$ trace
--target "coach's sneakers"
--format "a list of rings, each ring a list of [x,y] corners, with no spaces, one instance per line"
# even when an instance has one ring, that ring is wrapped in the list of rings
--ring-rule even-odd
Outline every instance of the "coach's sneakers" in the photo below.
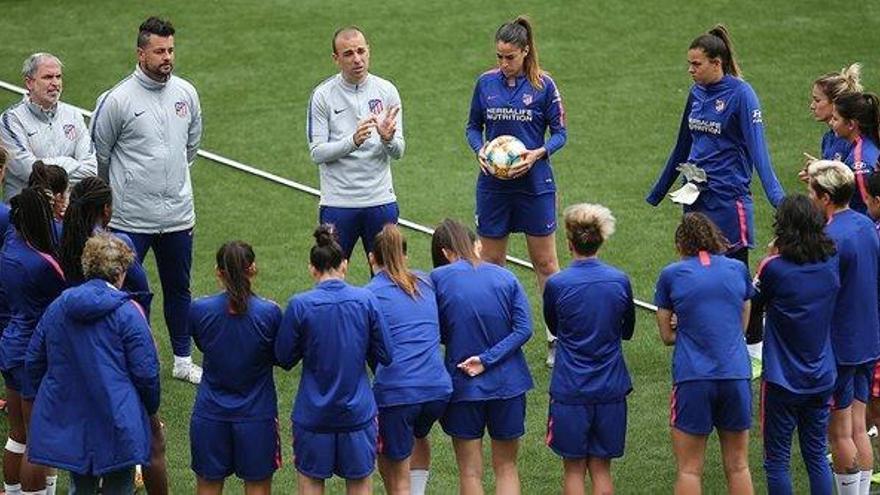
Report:
[[[555,366],[556,348],[556,340],[548,341],[548,352],[546,360],[546,366],[551,369]]]
[[[199,384],[201,381],[203,371],[201,367],[193,362],[191,356],[183,358],[175,355],[172,373],[173,378],[189,382],[193,384]]]

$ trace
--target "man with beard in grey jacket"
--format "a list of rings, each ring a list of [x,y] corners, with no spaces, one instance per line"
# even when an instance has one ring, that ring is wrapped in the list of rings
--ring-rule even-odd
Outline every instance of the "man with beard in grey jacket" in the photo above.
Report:
[[[202,134],[201,110],[198,94],[190,83],[172,74],[174,63],[174,28],[169,21],[151,16],[140,27],[137,42],[138,63],[133,73],[99,97],[92,122],[92,134],[98,162],[99,175],[107,180],[113,191],[113,213],[110,228],[131,237],[141,261],[153,248],[163,293],[165,319],[170,335],[174,357],[172,377],[193,383],[200,383],[202,369],[191,361],[191,342],[186,323],[191,298],[190,276],[195,218],[191,180],[189,168],[196,157]]]

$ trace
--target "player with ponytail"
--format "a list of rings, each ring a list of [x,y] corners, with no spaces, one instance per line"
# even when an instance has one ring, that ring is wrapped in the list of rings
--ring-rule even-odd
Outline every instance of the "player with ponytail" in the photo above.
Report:
[[[36,392],[26,376],[25,354],[35,328],[44,311],[66,286],[64,274],[56,256],[57,239],[50,200],[43,187],[27,187],[10,200],[10,222],[14,228],[8,231],[0,258],[0,281],[4,287],[12,315],[0,339],[0,366],[6,383],[10,430],[4,454],[4,477],[8,492],[45,490],[47,484],[47,469],[30,463],[25,454],[28,426]]]
[[[201,298],[193,302],[189,310],[188,327],[196,345],[203,353],[203,379],[199,385],[190,423],[191,466],[197,477],[197,492],[202,495],[221,494],[226,477],[233,473],[245,482],[245,493],[252,495],[270,493],[273,474],[281,465],[277,402],[273,371],[275,363],[274,346],[281,319],[281,309],[275,302],[257,296],[253,290],[253,281],[257,274],[254,250],[243,241],[231,241],[222,245],[216,253],[216,276],[224,290],[217,294]]]
[[[851,144],[849,152],[841,161],[853,170],[857,189],[850,202],[850,208],[860,213],[868,215],[866,203],[870,194],[867,189],[867,179],[876,172],[880,155],[880,135],[877,130],[880,125],[880,97],[873,93],[843,93],[834,100],[830,126],[837,137]]]
[[[492,263],[480,261],[478,245],[467,228],[457,221],[446,219],[436,229],[432,239],[432,255],[435,267],[430,276],[435,288],[440,320],[441,341],[445,346],[445,365],[452,379],[453,391],[451,401],[441,422],[444,431],[452,437],[459,471],[459,492],[465,495],[482,493],[482,445],[484,434],[488,430],[492,446],[492,466],[495,473],[496,493],[520,494],[520,482],[517,465],[520,438],[525,434],[526,392],[534,386],[522,348],[532,335],[531,311],[524,289],[511,272]]]
[[[369,494],[372,488],[371,475],[376,462],[377,438],[377,406],[365,367],[368,363],[374,371],[378,363],[386,367],[392,363],[393,351],[387,325],[374,295],[368,290],[351,286],[344,281],[347,265],[344,252],[338,241],[332,225],[323,224],[314,231],[315,243],[310,252],[309,271],[316,284],[313,289],[293,296],[288,302],[275,345],[275,356],[280,366],[288,370],[302,361],[301,377],[292,413],[294,463],[298,473],[298,493],[309,494],[324,493],[324,481],[336,474],[345,479],[348,495]]]
[[[684,212],[700,212],[707,216],[719,229],[729,243],[725,255],[739,260],[749,267],[749,249],[755,246],[754,208],[750,186],[754,169],[758,173],[767,198],[774,207],[783,199],[784,192],[774,172],[765,139],[763,114],[759,101],[751,85],[742,78],[730,35],[726,27],[719,24],[693,40],[687,53],[690,74],[694,82],[690,90],[681,120],[676,144],[661,174],[645,200],[654,207],[660,203],[679,175],[681,164],[690,164],[698,170],[685,171],[686,186],[680,190],[690,192],[672,200],[682,203]],[[757,375],[760,369],[762,330],[761,308],[755,305],[747,334],[748,349]],[[705,182],[699,179],[704,172]]]
[[[694,182],[693,186],[700,189],[699,196],[690,204],[684,203],[685,212],[702,212],[716,224],[730,244],[726,254],[748,264],[748,249],[754,245],[753,206],[749,190],[753,169],[757,170],[770,203],[775,206],[782,200],[783,191],[773,170],[764,137],[764,122],[760,105],[753,89],[742,77],[729,34],[725,26],[718,25],[698,37],[691,43],[688,52],[689,72],[695,84],[691,88],[681,121],[677,143],[658,180],[646,199],[652,205],[658,205],[679,175],[679,164],[690,163],[706,172],[707,182]]]
[[[863,89],[860,79],[861,75],[861,64],[855,63],[843,68],[840,72],[826,73],[815,80],[812,85],[810,109],[816,121],[822,122],[829,126],[827,132],[822,136],[821,145],[821,159],[842,161],[848,156],[853,145],[845,139],[837,137],[830,126],[833,110],[833,103],[836,98],[847,93],[861,93]],[[805,169],[801,174],[801,179],[805,181],[808,177]]]
[[[452,392],[451,380],[443,362],[440,346],[440,331],[436,298],[433,286],[425,275],[410,271],[407,265],[406,240],[397,225],[387,224],[375,238],[369,260],[375,276],[365,288],[374,294],[389,328],[394,349],[395,361],[389,366],[378,366],[373,387],[379,410],[378,420],[379,434],[379,470],[384,480],[387,493],[399,495],[424,495],[427,483],[430,463],[430,447],[427,436],[435,422],[443,415]]]
[[[546,444],[562,458],[564,471],[563,492],[567,495],[584,494],[584,480],[588,470],[592,483],[592,493],[613,493],[610,459],[624,456],[627,410],[626,397],[633,388],[622,350],[621,341],[631,339],[634,330],[635,312],[631,284],[625,273],[598,260],[598,250],[614,231],[615,219],[606,207],[593,204],[575,204],[564,210],[564,220],[569,250],[573,257],[571,265],[548,279],[544,294],[544,317],[549,329],[557,338],[557,360],[552,372]]]
[[[556,229],[556,185],[549,158],[566,144],[567,135],[564,108],[555,81],[540,67],[533,25],[527,17],[520,16],[499,26],[494,39],[498,67],[484,73],[478,78],[472,99],[466,133],[466,137],[483,171],[478,177],[476,189],[476,208],[477,230],[482,243],[482,259],[500,266],[505,265],[509,234],[521,232],[525,234],[530,258],[535,268],[539,290],[543,290],[546,279],[559,270],[554,233]],[[512,180],[503,180],[490,175],[485,160],[485,146],[495,138],[504,135],[511,135],[519,139],[527,148],[518,164],[510,169]],[[549,348],[547,364],[553,366],[553,336],[547,333]]]

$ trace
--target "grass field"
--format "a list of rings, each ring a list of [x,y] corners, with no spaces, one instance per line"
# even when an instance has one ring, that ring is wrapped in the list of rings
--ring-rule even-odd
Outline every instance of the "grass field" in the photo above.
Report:
[[[341,25],[357,23],[370,35],[373,72],[394,81],[404,104],[407,147],[405,158],[393,167],[402,216],[431,226],[446,216],[471,221],[477,166],[462,134],[475,77],[494,62],[492,35],[501,22],[523,12],[531,15],[536,25],[542,65],[553,74],[564,98],[568,119],[569,144],[553,158],[561,203],[599,202],[609,206],[618,218],[618,232],[600,254],[632,275],[636,297],[650,301],[657,272],[675,257],[671,235],[680,213],[670,203],[653,210],[643,200],[672,146],[689,84],[684,55],[690,39],[719,21],[731,28],[745,75],[762,100],[767,135],[776,171],[787,190],[799,190],[795,176],[804,150],[815,154],[823,127],[812,121],[808,111],[810,83],[815,76],[854,61],[864,62],[866,87],[880,91],[876,53],[880,20],[880,2],[850,2],[835,9],[823,1],[704,0],[685,2],[638,0],[627,2],[593,1],[432,2],[242,1],[191,0],[142,3],[107,0],[29,2],[0,0],[2,39],[0,79],[18,84],[21,61],[32,51],[52,51],[66,63],[64,100],[91,110],[97,96],[133,70],[136,27],[148,14],[168,15],[177,25],[177,73],[193,82],[200,92],[205,123],[203,148],[316,187],[318,173],[307,157],[304,126],[306,104],[312,88],[335,70],[330,58],[330,34]],[[310,233],[317,219],[316,199],[201,159],[192,168],[198,218],[192,288],[196,296],[218,290],[212,276],[214,251],[223,241],[237,237],[254,243],[260,269],[258,292],[280,302],[311,285],[306,268]],[[612,467],[619,493],[670,493],[675,471],[667,424],[670,351],[660,344],[651,313],[639,313],[635,339],[624,347],[636,388],[629,400],[628,453]],[[526,350],[537,387],[529,394],[527,433],[522,442],[520,465],[524,493],[535,494],[559,491],[561,463],[543,444],[549,375],[543,364],[543,331],[539,328]],[[159,310],[152,319],[164,359],[162,415],[168,428],[170,478],[174,494],[194,491],[195,480],[189,468],[188,422],[196,388],[170,379],[170,348]],[[299,373],[276,372],[282,422],[285,467],[274,476],[277,493],[295,492],[288,420]],[[434,457],[430,493],[454,493],[456,473],[450,441],[437,427],[432,434]],[[709,494],[723,491],[724,482],[716,441],[709,450],[704,486]],[[771,212],[755,178],[759,244],[767,243]],[[422,269],[430,268],[427,237],[410,233],[411,264]],[[765,492],[759,433],[755,422],[750,461],[757,488]],[[536,325],[541,315],[532,273],[516,269],[530,293]],[[349,280],[357,285],[367,282],[364,259],[356,255]],[[807,490],[804,469],[795,461],[795,492]],[[512,243],[511,254],[526,257],[521,238]],[[0,92],[0,107],[13,103],[19,97]],[[329,492],[340,492],[342,484],[334,479]],[[227,492],[240,492],[236,481],[229,482]],[[559,234],[561,261],[568,262]]]

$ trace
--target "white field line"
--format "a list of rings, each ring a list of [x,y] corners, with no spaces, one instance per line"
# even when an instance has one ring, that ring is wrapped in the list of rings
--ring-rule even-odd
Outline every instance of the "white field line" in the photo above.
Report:
[[[199,150],[198,155],[206,159],[265,179],[311,195],[316,197],[320,197],[320,191],[314,188],[271,173],[206,150]],[[399,224],[410,229],[430,235],[435,231],[428,227],[400,217]],[[0,80],[0,88],[21,95],[26,94],[26,89]],[[508,255],[506,261],[519,266],[534,270],[532,263],[523,259]],[[641,300],[634,299],[635,304],[644,309],[656,312],[657,307]],[[82,108],[74,106],[83,116],[91,118],[92,112]]]

